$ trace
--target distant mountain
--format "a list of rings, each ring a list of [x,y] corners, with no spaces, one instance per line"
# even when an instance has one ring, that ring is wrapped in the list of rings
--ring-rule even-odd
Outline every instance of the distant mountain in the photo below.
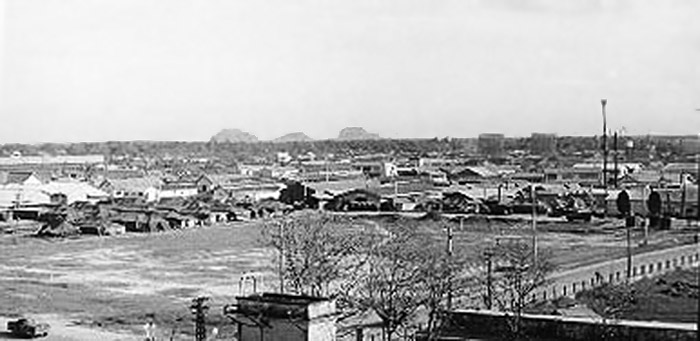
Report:
[[[250,143],[258,141],[257,137],[249,133],[242,131],[238,129],[224,129],[210,138],[210,142],[221,143],[229,142],[233,143],[240,142]]]
[[[340,140],[372,140],[381,139],[381,137],[377,134],[367,132],[364,128],[358,127],[346,127],[340,131],[338,138]]]
[[[279,143],[288,142],[302,142],[313,141],[313,139],[302,132],[293,132],[274,139],[273,142]]]

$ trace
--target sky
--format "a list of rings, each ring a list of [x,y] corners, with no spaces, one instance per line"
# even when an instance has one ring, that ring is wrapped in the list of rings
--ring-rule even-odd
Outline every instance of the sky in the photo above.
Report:
[[[217,0],[0,0],[0,143],[71,142],[121,140],[165,140],[204,141],[223,128],[237,128],[269,140],[299,130],[316,139],[336,137],[342,128],[355,125],[389,138],[474,137],[483,132],[499,132],[511,136],[528,136],[534,131],[576,136],[602,134],[601,98],[607,98],[608,127],[631,134],[698,134],[700,128],[700,69],[700,0],[683,0]]]

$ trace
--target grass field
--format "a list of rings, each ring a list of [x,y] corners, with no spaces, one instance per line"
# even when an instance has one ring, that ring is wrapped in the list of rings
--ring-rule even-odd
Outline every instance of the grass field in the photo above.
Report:
[[[50,240],[0,236],[0,315],[8,316],[28,313],[59,314],[88,325],[115,330],[139,331],[149,314],[154,314],[156,323],[169,332],[174,327],[187,331],[192,330],[189,301],[200,294],[212,297],[208,320],[225,334],[234,328],[222,315],[222,307],[239,294],[240,278],[245,274],[254,274],[258,279],[258,291],[277,289],[275,253],[262,244],[260,221],[230,225],[153,234],[131,234],[115,237],[89,237],[65,240]],[[599,233],[542,232],[538,234],[540,247],[551,251],[555,262],[563,268],[624,256],[625,248],[624,233],[608,231]],[[497,235],[519,235],[530,239],[531,231],[527,224],[469,221],[459,230],[459,222],[453,220],[455,249],[472,256],[476,267],[481,266],[480,255],[485,247],[494,243]],[[398,223],[417,223],[425,234],[439,244],[446,241],[445,223],[428,220],[403,220]],[[684,242],[688,236],[671,232],[653,234],[648,249]],[[379,225],[395,219],[371,217]],[[248,281],[243,293],[251,293],[252,287]]]
[[[623,310],[620,315],[622,319],[693,323],[697,321],[698,305],[698,268],[677,270],[654,278],[645,278],[633,284],[636,299],[632,305]],[[603,287],[577,296],[577,300],[595,307],[591,302],[590,297],[597,295],[605,295],[605,291],[611,289]]]

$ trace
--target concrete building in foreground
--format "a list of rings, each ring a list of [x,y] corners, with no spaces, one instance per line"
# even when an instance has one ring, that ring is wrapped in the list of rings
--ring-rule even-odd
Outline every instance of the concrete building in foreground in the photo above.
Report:
[[[239,340],[282,341],[331,341],[336,339],[336,315],[335,302],[325,298],[269,293],[262,293],[244,297],[236,297],[237,303],[224,307],[224,314],[230,318],[237,324]]]

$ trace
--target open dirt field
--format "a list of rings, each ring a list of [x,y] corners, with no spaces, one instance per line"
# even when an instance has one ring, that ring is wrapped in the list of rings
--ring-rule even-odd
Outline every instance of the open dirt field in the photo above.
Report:
[[[66,240],[46,240],[0,236],[0,316],[12,317],[22,314],[49,314],[61,325],[96,329],[119,333],[109,337],[132,337],[143,335],[142,326],[151,314],[163,336],[192,330],[191,316],[188,307],[191,299],[200,295],[211,296],[208,323],[219,328],[222,338],[233,332],[234,326],[221,314],[223,305],[230,303],[239,292],[240,279],[245,273],[258,276],[258,291],[277,289],[275,252],[262,245],[259,222],[237,224],[155,234],[132,234],[116,237],[90,237]],[[623,256],[625,248],[624,232],[589,233],[541,232],[539,236],[540,248],[552,250],[555,262],[564,268]],[[480,255],[484,247],[494,242],[496,235],[530,235],[526,225],[467,223],[461,231],[457,222],[455,226],[455,247],[473,256],[475,268],[481,267]],[[688,241],[688,236],[670,231],[652,235],[649,249]],[[445,242],[444,224],[432,221],[419,221],[426,234],[439,243]],[[249,280],[243,288],[244,294],[253,291]],[[75,337],[67,340],[95,340]],[[381,224],[386,222],[382,219],[372,218]]]
[[[259,237],[259,226],[250,223],[196,230],[174,231],[161,234],[137,235],[103,238],[93,237],[73,240],[53,241],[29,238],[23,238],[15,243],[4,243],[0,249],[0,315],[9,316],[30,313],[49,313],[62,314],[85,324],[140,332],[148,314],[154,314],[156,322],[170,326],[179,318],[183,319],[182,325],[188,329],[190,319],[188,306],[191,299],[201,294],[212,297],[210,314],[213,320],[222,322],[221,307],[239,293],[240,276],[249,273],[259,276],[258,289],[272,289],[274,276],[271,271],[272,250],[261,248]],[[252,292],[250,280],[242,290]]]

